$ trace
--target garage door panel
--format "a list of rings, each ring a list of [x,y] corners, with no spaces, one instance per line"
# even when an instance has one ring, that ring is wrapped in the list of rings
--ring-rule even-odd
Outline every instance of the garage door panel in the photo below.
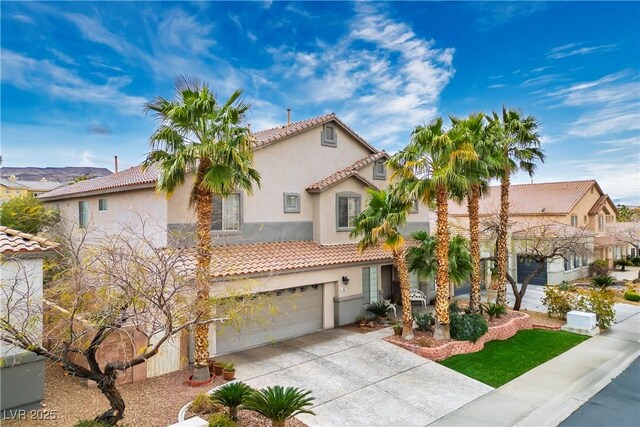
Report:
[[[322,329],[322,317],[323,313],[322,300],[322,285],[300,287],[272,292],[265,307],[257,310],[238,322],[232,322],[217,326],[216,346],[217,354],[224,354],[310,333]]]
[[[539,267],[539,264],[532,260],[518,255],[517,272],[517,279],[518,283],[522,283],[523,280],[532,272]],[[544,286],[547,282],[547,266],[545,263],[543,270],[537,274],[530,280],[529,285],[540,285]]]

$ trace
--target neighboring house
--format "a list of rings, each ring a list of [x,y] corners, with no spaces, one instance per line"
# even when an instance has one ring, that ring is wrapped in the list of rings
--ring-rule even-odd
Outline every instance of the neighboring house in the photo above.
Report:
[[[0,279],[2,285],[0,289],[0,315],[12,324],[21,324],[28,320],[36,332],[42,329],[42,306],[43,256],[58,245],[45,239],[0,226]],[[0,409],[3,414],[10,414],[10,411],[38,409],[44,396],[44,359],[32,353],[0,341],[0,356],[2,360],[0,367]]]
[[[354,322],[369,302],[398,297],[397,280],[389,254],[379,249],[358,253],[354,240],[349,238],[353,220],[366,203],[366,187],[387,188],[389,175],[386,165],[388,154],[375,148],[333,114],[329,114],[254,133],[254,163],[261,176],[261,188],[255,188],[252,196],[241,191],[226,198],[214,197],[214,259],[212,265],[213,289],[233,288],[264,292],[272,296],[271,306],[251,316],[256,322],[244,322],[239,333],[236,327],[211,327],[210,351],[214,354],[227,353]],[[194,243],[195,213],[188,200],[193,176],[169,198],[154,191],[158,173],[154,167],[142,173],[140,166],[110,176],[78,183],[40,196],[44,202],[59,209],[63,217],[85,227],[93,226],[106,231],[117,223],[133,223],[138,215],[156,220],[158,227],[153,234],[158,245],[171,245],[188,237]],[[404,233],[429,228],[429,213],[427,207],[418,204],[410,214]]]
[[[63,182],[48,181],[45,179],[37,181],[28,181],[18,180],[15,176],[11,176],[8,178],[0,178],[0,204],[12,198],[31,195],[36,197],[67,184]]]
[[[585,180],[531,184],[511,185],[510,190],[510,246],[512,250],[509,257],[509,273],[518,282],[530,272],[534,266],[518,252],[518,239],[522,240],[525,235],[526,224],[544,222],[565,225],[562,232],[567,234],[572,226],[575,233],[583,233],[586,239],[585,245],[594,250],[587,256],[570,256],[547,263],[546,270],[534,277],[531,284],[556,284],[565,280],[569,281],[588,276],[588,264],[595,259],[606,259],[611,265],[616,254],[624,250],[626,246],[607,237],[606,230],[607,225],[615,223],[618,211],[614,203],[603,191],[595,180]],[[487,195],[481,199],[479,212],[482,221],[497,219],[500,208],[500,186],[489,187]],[[457,224],[469,224],[466,204],[449,203],[449,214]],[[493,253],[493,248],[485,247],[483,257]]]
[[[626,249],[621,248],[621,252],[613,254],[616,260],[624,256],[631,257],[640,257],[640,221],[636,220],[631,222],[621,222],[606,224],[606,230],[607,238],[613,243],[620,245],[626,245]]]

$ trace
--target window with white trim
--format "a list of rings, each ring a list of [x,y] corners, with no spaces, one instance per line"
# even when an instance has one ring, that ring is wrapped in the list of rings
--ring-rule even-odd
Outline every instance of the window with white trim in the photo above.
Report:
[[[355,194],[342,194],[344,195],[337,194],[337,207],[336,211],[337,215],[337,229],[340,231],[347,231],[353,229],[355,218],[359,215],[360,211],[361,197]]]
[[[89,209],[88,202],[84,201],[79,201],[78,205],[79,209],[79,227],[81,228],[85,228],[88,226],[89,218]]]
[[[101,211],[105,211],[109,208],[108,207],[107,199],[99,199],[98,202],[98,210]]]
[[[240,229],[241,210],[239,193],[234,193],[223,199],[218,195],[213,195],[213,220],[212,229],[215,231],[239,231]]]
[[[578,225],[578,219],[577,215],[573,214],[575,215],[571,215],[571,225],[575,227],[579,226]]]
[[[288,193],[284,192],[283,195],[283,205],[284,213],[300,213],[300,195],[297,193]]]
[[[598,215],[598,230],[602,231],[604,228],[604,216],[602,215]]]
[[[578,255],[574,253],[573,260],[573,264],[574,268],[579,268],[580,266],[580,259]]]
[[[564,261],[564,270],[567,271],[571,270],[571,260],[570,258],[566,258]]]

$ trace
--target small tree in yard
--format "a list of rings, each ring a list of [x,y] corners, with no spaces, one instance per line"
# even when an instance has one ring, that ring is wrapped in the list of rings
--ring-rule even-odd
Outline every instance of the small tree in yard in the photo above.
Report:
[[[124,229],[116,234],[92,237],[90,247],[87,243],[87,230],[70,229],[68,233],[59,235],[54,239],[59,243],[57,260],[61,265],[55,281],[45,286],[43,299],[36,298],[40,291],[35,284],[28,281],[20,284],[3,277],[0,295],[2,302],[0,310],[0,340],[4,343],[28,350],[60,365],[65,374],[93,381],[108,400],[111,408],[96,417],[96,421],[114,425],[124,417],[125,403],[116,385],[118,375],[145,362],[156,355],[163,344],[178,334],[197,325],[232,319],[250,304],[255,304],[255,298],[212,298],[209,303],[216,308],[216,317],[204,316],[204,311],[195,310],[193,306],[194,292],[188,260],[191,254],[186,245],[166,248],[155,245],[152,238],[139,231]],[[136,346],[130,354],[111,356],[101,348],[114,341],[128,347]]]
[[[529,283],[536,275],[543,271],[547,263],[560,259],[568,260],[575,256],[580,258],[590,252],[589,241],[591,234],[584,229],[574,227],[548,220],[536,222],[523,222],[514,224],[512,237],[515,249],[520,256],[535,263],[536,267],[524,278],[517,278],[522,282],[519,290],[516,281],[507,273],[507,280],[511,285],[515,297],[514,310],[520,310],[521,305]]]
[[[56,224],[60,221],[59,213],[52,209],[47,208],[36,198],[32,195],[27,195],[10,199],[0,206],[0,224],[9,228],[31,234],[37,234]]]

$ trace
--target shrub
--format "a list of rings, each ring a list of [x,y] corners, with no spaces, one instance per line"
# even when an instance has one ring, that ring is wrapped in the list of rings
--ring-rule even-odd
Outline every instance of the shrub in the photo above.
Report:
[[[437,346],[437,342],[434,338],[430,337],[421,337],[416,340],[416,343],[421,347],[426,347],[428,348]]]
[[[621,267],[621,271],[625,271],[626,267],[632,266],[633,264],[631,261],[625,258],[623,258],[614,261],[614,266],[617,267]]]
[[[220,407],[217,403],[212,400],[211,396],[205,393],[200,393],[195,396],[189,408],[193,412],[198,414],[202,414],[215,412],[219,411]]]
[[[215,402],[228,407],[229,416],[232,420],[236,420],[238,407],[243,403],[245,398],[253,389],[243,382],[233,382],[225,385],[219,388],[211,395],[211,399]]]
[[[596,275],[594,276],[602,275],[606,275],[608,270],[608,264],[606,260],[601,259],[597,259],[595,260],[594,260],[590,267],[590,271],[591,275]]]
[[[449,305],[448,309],[449,311],[450,316],[453,316],[458,314],[462,312],[462,310],[459,306],[457,301],[452,301]]]
[[[624,299],[630,301],[636,302],[640,301],[640,295],[634,292],[632,292],[628,291],[624,293]]]
[[[488,330],[487,322],[483,316],[478,314],[471,314],[459,315],[450,316],[450,337],[456,340],[476,342],[481,336],[485,334]]]
[[[614,299],[614,293],[605,289],[589,289],[585,290],[579,291],[579,297],[575,309],[596,314],[597,324],[602,328],[608,328],[613,322],[615,318]]]
[[[391,305],[384,301],[376,301],[367,305],[367,310],[376,316],[384,318],[387,317],[388,312],[392,310]]]
[[[417,326],[417,329],[421,331],[428,331],[432,325],[435,325],[435,319],[432,313],[428,313],[418,314],[414,313],[413,316]]]
[[[208,424],[209,427],[236,427],[237,423],[226,414],[221,412],[213,414],[209,417]]]
[[[549,316],[556,316],[561,319],[566,319],[566,315],[569,311],[573,310],[577,303],[577,296],[574,292],[561,290],[554,286],[544,286],[544,297],[542,298],[542,302],[547,308]]]
[[[270,419],[273,427],[284,427],[286,420],[299,414],[304,413],[315,415],[309,408],[313,405],[314,398],[310,396],[311,391],[304,390],[292,387],[274,386],[251,392],[245,399],[244,408],[255,411]]]
[[[602,289],[605,289],[611,286],[615,283],[615,278],[612,276],[607,274],[605,275],[599,275],[592,278],[591,281],[592,286]]]
[[[493,303],[485,304],[481,304],[480,309],[481,307],[481,312],[486,313],[489,317],[490,320],[493,320],[494,316],[498,318],[502,315],[507,313],[507,310],[505,306]]]
[[[630,257],[628,258],[631,263],[635,266],[640,266],[640,256],[635,256],[637,257]]]
[[[566,281],[562,281],[557,287],[558,290],[565,291],[570,291],[574,290],[574,286],[570,284],[570,283]]]

